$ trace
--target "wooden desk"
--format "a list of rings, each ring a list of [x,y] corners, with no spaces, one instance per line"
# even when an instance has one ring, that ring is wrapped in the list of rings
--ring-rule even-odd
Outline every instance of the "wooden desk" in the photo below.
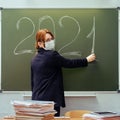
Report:
[[[54,120],[81,120],[81,118],[69,118],[59,117],[55,117]],[[15,120],[15,116],[14,118],[1,118],[0,120]]]
[[[56,118],[53,120],[66,120],[68,119],[62,118]],[[81,118],[71,118],[68,120],[81,120]],[[16,120],[14,119],[7,119],[1,118],[0,120]],[[120,119],[119,118],[119,120],[120,120]]]
[[[120,120],[120,117],[116,117],[104,118],[99,118],[99,119],[87,117],[82,119],[80,118],[66,118],[56,117],[58,118],[54,118],[54,120]],[[6,118],[1,118],[0,120],[15,120],[15,116],[14,118],[8,118],[10,119]]]

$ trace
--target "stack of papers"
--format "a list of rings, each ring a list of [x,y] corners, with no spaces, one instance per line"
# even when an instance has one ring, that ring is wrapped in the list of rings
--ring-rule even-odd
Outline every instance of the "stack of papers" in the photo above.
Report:
[[[33,119],[38,120],[39,118],[39,120],[47,116],[51,117],[51,116],[53,117],[56,112],[54,109],[54,102],[50,101],[36,101],[32,100],[20,101],[15,101],[17,100],[11,102],[13,105],[15,111],[16,117],[17,120],[20,118],[20,119],[24,118],[22,119]]]

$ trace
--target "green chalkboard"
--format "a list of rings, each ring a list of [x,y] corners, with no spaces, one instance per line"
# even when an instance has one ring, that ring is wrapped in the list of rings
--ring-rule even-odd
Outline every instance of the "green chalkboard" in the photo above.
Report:
[[[35,35],[37,30],[42,28],[46,28],[53,32],[55,36],[56,41],[55,42],[56,46],[56,50],[62,55],[67,58],[73,59],[74,58],[81,58],[85,57],[91,53],[95,53],[97,57],[97,60],[89,65],[88,67],[84,68],[69,69],[63,68],[64,85],[65,91],[114,91],[118,89],[118,9],[3,9],[2,12],[2,84],[1,86],[4,91],[31,91],[30,74],[30,65],[31,59],[35,53],[34,43],[35,45]]]

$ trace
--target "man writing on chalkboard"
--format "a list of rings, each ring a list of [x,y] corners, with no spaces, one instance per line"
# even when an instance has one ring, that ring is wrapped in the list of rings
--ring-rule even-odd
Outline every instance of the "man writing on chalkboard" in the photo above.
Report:
[[[86,67],[88,64],[89,63],[95,60],[95,56],[96,55],[92,54],[85,58],[81,59],[68,59],[61,56],[58,52],[54,50],[55,44],[54,36],[51,32],[46,29],[41,29],[43,30],[38,30],[38,32],[36,34],[36,45],[37,53],[33,58],[31,62],[31,78],[32,96],[32,100],[52,101],[56,102],[55,103],[55,105],[54,109],[58,112],[54,115],[59,117],[60,113],[60,106],[65,107],[64,92],[63,84],[62,67],[67,68],[71,68]]]

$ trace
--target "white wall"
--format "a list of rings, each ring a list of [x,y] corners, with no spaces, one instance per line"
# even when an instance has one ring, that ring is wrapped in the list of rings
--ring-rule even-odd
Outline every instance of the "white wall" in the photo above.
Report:
[[[20,0],[16,2],[15,0],[0,0],[0,6],[4,8],[47,8],[45,7],[50,8],[113,8],[120,7],[120,0]]]
[[[85,109],[95,111],[111,111],[120,112],[120,94],[119,94],[116,92],[95,92],[91,93],[87,92],[77,93],[76,94],[71,92],[70,94],[66,93],[66,98],[65,96],[66,102],[66,106],[68,107],[61,109],[61,115],[64,115],[64,112],[74,109]],[[12,0],[0,0],[0,7],[3,8],[115,8],[120,7],[120,0],[18,0],[20,1]],[[8,92],[0,93],[0,117],[4,116],[5,115],[9,115],[14,114],[14,111],[12,106],[10,103],[10,101],[15,99],[19,100],[23,100],[25,97],[22,96],[27,95],[31,95],[31,93],[29,92],[21,92],[15,91],[17,92]],[[1,13],[0,11],[0,41],[1,39]],[[0,77],[1,75],[1,67],[0,69]],[[119,24],[120,22],[120,15],[119,17]],[[0,43],[0,49],[1,47],[1,41]],[[0,56],[1,58],[1,50],[0,52]],[[1,78],[0,80],[0,86],[1,84]],[[119,30],[120,28],[120,23],[119,25]],[[120,35],[119,36],[119,40],[120,40]],[[119,41],[119,46],[120,46],[120,42]],[[1,63],[1,59],[0,58],[0,63]],[[120,69],[120,65],[119,63],[119,67]],[[120,54],[120,49],[119,52]],[[0,88],[1,90],[1,85]],[[120,29],[119,32],[120,33]]]
[[[66,102],[66,106],[65,108],[61,108],[61,115],[63,116],[65,112],[69,110],[80,109],[95,111],[110,111],[119,112],[120,114],[120,94],[117,94],[113,92],[114,93],[96,93],[96,96],[66,96],[65,98]],[[0,117],[3,117],[7,115],[14,115],[14,110],[12,104],[10,103],[12,99],[13,100],[17,100],[30,99],[30,97],[24,97],[26,98],[22,97],[27,93],[22,92],[24,93],[17,92],[15,93],[4,93],[0,94]]]

